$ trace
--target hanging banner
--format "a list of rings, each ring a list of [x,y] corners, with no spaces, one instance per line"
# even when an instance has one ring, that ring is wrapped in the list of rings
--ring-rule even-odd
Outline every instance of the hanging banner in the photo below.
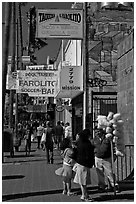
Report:
[[[11,72],[11,64],[8,64],[8,68],[6,82],[6,89],[9,90],[16,90],[16,82],[17,72]]]
[[[26,66],[26,70],[54,70],[54,65],[53,64],[49,64],[47,65],[30,65]]]
[[[55,87],[56,79],[57,75],[55,71],[36,71],[29,70],[31,71],[22,70],[17,72],[17,93],[27,93],[31,96],[34,95],[32,96],[50,97],[54,97],[55,91]]]
[[[44,10],[38,9],[37,12],[37,24],[36,29],[37,27],[36,36],[38,38],[59,38],[78,39],[83,39],[83,14],[82,10],[72,10],[74,9],[68,10],[60,10],[56,9]]]
[[[60,72],[59,78],[56,82],[56,97],[59,98],[72,98],[78,95],[83,92],[83,67],[81,66],[66,66],[65,68],[64,66]]]

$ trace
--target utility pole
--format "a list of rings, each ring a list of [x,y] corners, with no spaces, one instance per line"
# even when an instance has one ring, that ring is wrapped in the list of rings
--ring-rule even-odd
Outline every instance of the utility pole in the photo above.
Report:
[[[16,13],[15,2],[12,2],[12,53],[11,68],[11,75],[15,70],[15,63],[16,47]],[[10,90],[10,106],[9,121],[9,127],[12,128],[13,128],[13,102],[14,94],[14,90]]]
[[[15,102],[15,134],[17,139],[18,131],[18,126],[17,128],[18,124],[18,94],[16,91]],[[16,39],[16,54],[17,58],[16,67],[16,72],[18,70],[19,60],[19,45],[18,30],[18,20],[17,18],[17,22],[16,25],[17,23],[16,32],[16,36],[17,34]]]
[[[2,66],[2,162],[4,162],[4,120],[5,106],[5,102],[6,86],[7,69],[8,56],[9,50],[10,28],[11,18],[12,4],[12,3],[6,2],[5,5],[5,29],[4,36],[5,38],[4,43],[3,58],[2,63],[3,61]]]
[[[20,33],[20,40],[21,54],[21,61],[20,66],[21,64],[21,70],[23,70],[23,64],[22,60],[23,52],[23,41],[22,28],[22,9],[21,11],[22,4],[20,3],[18,3],[19,17]]]

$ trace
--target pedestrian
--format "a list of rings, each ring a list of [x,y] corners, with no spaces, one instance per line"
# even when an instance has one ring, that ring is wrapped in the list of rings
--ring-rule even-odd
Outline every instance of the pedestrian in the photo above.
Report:
[[[64,138],[63,143],[63,150],[64,148],[63,157],[63,167],[60,168],[55,171],[56,174],[63,177],[63,190],[62,194],[70,196],[73,195],[71,191],[71,181],[73,177],[73,171],[72,169],[75,162],[74,157],[74,152],[71,146],[70,140],[69,140],[66,138]]]
[[[24,136],[25,144],[25,148],[26,156],[29,155],[30,155],[31,149],[31,132],[29,128],[28,130],[27,128],[26,133]]]
[[[106,134],[105,130],[101,128],[95,127],[95,135],[91,142],[94,147],[95,161],[95,165],[98,178],[98,189],[100,192],[112,190],[114,189],[114,177],[112,169],[111,146],[110,138],[106,138],[105,136]],[[118,182],[115,182],[115,185],[116,193],[120,192],[119,191],[119,187],[117,183]],[[108,184],[108,188],[107,186]]]
[[[37,143],[37,149],[40,149],[40,144],[42,136],[44,129],[43,124],[41,122],[37,128],[37,141],[38,145]]]
[[[61,121],[61,125],[63,128],[63,140],[65,136],[65,126],[63,121]]]
[[[60,147],[63,137],[63,128],[60,122],[61,121],[58,121],[56,127],[54,129],[55,136],[57,145],[57,147],[60,151]]]
[[[51,128],[51,124],[48,120],[46,123],[46,128],[44,130],[45,135],[46,133],[45,145],[47,160],[48,165],[49,163],[53,164],[54,160],[53,155],[53,151],[54,137],[54,132],[52,126]]]
[[[76,142],[74,150],[74,156],[76,163],[73,169],[76,173],[74,178],[74,182],[79,184],[81,189],[82,194],[81,196],[81,200],[84,201],[92,201],[94,200],[90,197],[89,196],[87,190],[87,185],[91,183],[90,176],[90,169],[94,164],[94,149],[89,139],[90,135],[90,131],[89,129],[85,129],[78,134],[79,137],[77,141]]]
[[[46,129],[44,129],[41,140],[41,146],[43,150],[44,151],[45,151],[45,147],[46,139]]]
[[[72,143],[72,129],[69,122],[68,121],[65,125],[65,138],[69,138]]]

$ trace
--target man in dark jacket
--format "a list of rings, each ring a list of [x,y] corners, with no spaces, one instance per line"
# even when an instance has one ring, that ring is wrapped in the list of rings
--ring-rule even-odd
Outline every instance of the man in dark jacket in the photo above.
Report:
[[[106,184],[108,181],[110,185],[113,190],[114,184],[114,177],[112,169],[111,149],[111,144],[110,139],[106,138],[105,136],[106,134],[104,130],[99,128],[95,128],[95,136],[92,140],[91,142],[94,147],[95,160],[95,164],[98,177],[98,182],[99,190],[105,190],[106,186]],[[115,185],[116,187],[116,192],[120,192],[119,191],[117,182]]]
[[[63,128],[60,122],[61,121],[58,121],[56,127],[54,129],[56,140],[58,148],[59,149],[60,149],[60,145],[62,141],[63,137],[63,132],[64,134],[63,129]]]
[[[53,157],[53,151],[54,137],[53,139],[54,133],[53,128],[52,128],[50,123],[48,120],[46,123],[46,129],[45,127],[44,131],[46,135],[46,137],[45,146],[46,150],[47,164],[51,163],[52,165],[54,160]]]

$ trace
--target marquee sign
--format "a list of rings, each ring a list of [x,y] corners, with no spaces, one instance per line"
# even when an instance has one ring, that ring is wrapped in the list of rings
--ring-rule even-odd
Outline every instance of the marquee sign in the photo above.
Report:
[[[34,71],[30,70],[32,71],[20,70],[22,71],[18,71],[17,78],[17,93],[28,93],[29,95],[45,97],[54,97],[55,91],[55,87],[56,79],[57,75],[55,71],[36,71],[36,70]]]
[[[44,10],[38,9],[37,12],[37,26],[36,37],[39,38],[69,38],[82,39],[83,37],[83,15],[82,10],[60,10],[56,9]]]

